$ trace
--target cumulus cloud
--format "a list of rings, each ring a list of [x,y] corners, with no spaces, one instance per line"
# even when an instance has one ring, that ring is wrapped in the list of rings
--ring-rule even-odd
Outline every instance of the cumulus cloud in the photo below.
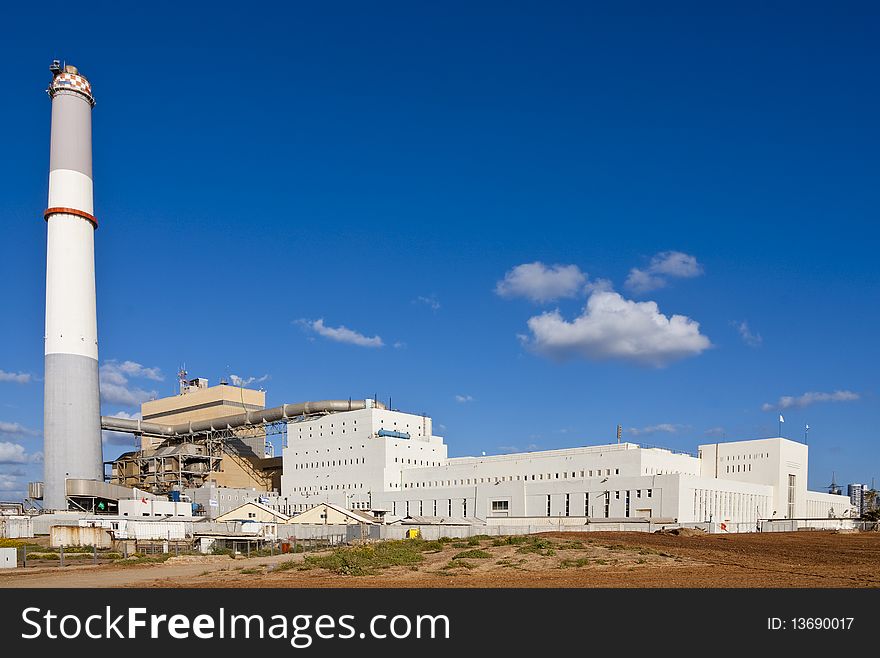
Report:
[[[301,325],[323,337],[333,341],[371,348],[378,348],[384,345],[382,338],[377,335],[372,337],[368,337],[354,330],[348,328],[343,325],[337,327],[325,326],[323,318],[312,321],[303,319],[298,321]]]
[[[470,395],[465,395],[457,394],[454,396],[456,401],[460,403],[464,403],[474,401],[474,398]]]
[[[16,422],[12,422],[0,421],[0,434],[5,435],[28,436],[38,436],[40,432],[28,428]]]
[[[518,265],[507,272],[502,280],[496,283],[495,293],[504,298],[523,297],[537,303],[542,303],[562,298],[576,297],[583,291],[588,277],[575,265],[547,265],[537,262]]]
[[[591,294],[581,315],[571,321],[564,319],[558,309],[530,318],[527,324],[533,335],[522,339],[525,345],[538,353],[560,360],[580,357],[595,360],[623,360],[642,365],[662,367],[674,361],[700,354],[711,346],[710,340],[700,332],[699,323],[683,315],[664,316],[654,301],[637,302],[625,299],[617,292],[603,291]]]
[[[751,347],[760,347],[763,341],[762,336],[758,333],[752,331],[746,321],[742,321],[740,322],[733,322],[733,324],[736,328],[741,338],[745,344]]]
[[[659,433],[676,433],[685,426],[681,425],[668,423],[662,423],[656,425],[646,426],[641,428],[631,427],[626,430],[627,434],[634,436],[649,435]]]
[[[0,464],[14,464],[41,463],[43,459],[43,452],[28,453],[23,445],[6,441],[0,441]]]
[[[144,379],[161,382],[164,378],[159,368],[150,368],[132,361],[126,361],[108,360],[100,366],[100,389],[102,401],[109,403],[132,407],[136,407],[146,401],[157,398],[158,393],[154,390],[146,390],[137,386],[130,385],[130,379]]]
[[[230,380],[233,385],[239,387],[243,387],[255,383],[261,383],[269,379],[269,375],[268,374],[258,377],[253,376],[245,378],[235,374],[230,374]]]
[[[0,442],[0,463],[7,464],[17,464],[26,463],[30,461],[24,447],[20,444],[4,441]]]
[[[833,392],[807,392],[799,396],[781,396],[776,404],[766,403],[762,405],[762,411],[770,411],[781,410],[791,408],[803,408],[819,402],[836,402],[855,401],[861,399],[858,393],[846,390],[838,390]]]
[[[423,304],[429,307],[432,311],[436,311],[435,312],[441,308],[441,305],[434,294],[428,296],[419,296],[412,302],[414,303]]]
[[[669,278],[692,278],[703,274],[703,267],[698,262],[695,256],[676,251],[665,251],[654,255],[646,269],[632,268],[625,282],[625,286],[630,290],[636,293],[643,293],[658,289],[666,286]]]
[[[25,486],[17,477],[0,473],[0,493],[2,493],[4,498],[8,498],[13,497],[12,494],[20,494],[23,496],[25,492]]]
[[[31,374],[20,372],[10,372],[0,369],[0,382],[9,382],[23,384],[31,382],[33,378]]]

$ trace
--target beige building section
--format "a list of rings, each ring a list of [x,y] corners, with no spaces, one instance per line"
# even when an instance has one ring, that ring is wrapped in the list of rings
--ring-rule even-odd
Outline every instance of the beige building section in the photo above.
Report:
[[[291,518],[289,522],[292,524],[319,525],[343,524],[347,525],[358,524],[376,524],[375,518],[370,515],[351,510],[329,503],[321,503]]]
[[[191,380],[195,382],[203,382],[204,385],[191,385],[178,395],[145,402],[141,405],[142,420],[150,422],[174,424],[184,422],[210,419],[265,408],[265,392],[224,384],[208,387],[206,380]],[[154,447],[162,441],[148,437],[142,437],[142,449]]]
[[[249,521],[267,523],[287,523],[291,520],[287,515],[277,512],[266,506],[256,502],[249,502],[216,518],[216,522],[239,521]]]
[[[172,424],[216,418],[265,408],[265,392],[226,384],[209,386],[206,379],[193,379],[181,388],[181,394],[146,402],[141,405],[142,420],[151,422]],[[265,457],[265,431],[244,430],[238,434],[238,440],[227,440],[228,449],[223,452],[220,470],[207,473],[205,483],[215,482],[217,486],[235,488],[255,488],[261,491],[270,491],[273,487],[272,477],[261,469],[260,463]],[[148,455],[151,450],[161,450],[162,439],[143,436],[142,448]]]

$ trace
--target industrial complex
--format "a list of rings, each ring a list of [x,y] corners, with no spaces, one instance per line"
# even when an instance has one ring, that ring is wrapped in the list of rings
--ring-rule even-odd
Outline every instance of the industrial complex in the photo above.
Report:
[[[58,545],[95,544],[108,541],[171,544],[182,541],[206,551],[219,542],[236,549],[288,537],[315,537],[316,528],[336,527],[346,540],[405,536],[406,529],[416,527],[423,536],[466,536],[476,534],[519,534],[549,530],[638,530],[690,526],[713,532],[736,533],[810,527],[843,528],[861,512],[850,496],[808,490],[809,446],[781,437],[699,444],[692,454],[622,442],[534,452],[472,457],[449,457],[446,440],[435,434],[431,416],[400,411],[373,399],[340,399],[290,403],[266,408],[266,392],[180,374],[177,394],[143,403],[140,420],[100,416],[94,252],[94,232],[99,225],[92,204],[91,115],[95,102],[89,80],[74,67],[55,62],[48,91],[52,104],[51,151],[49,180],[45,358],[45,471],[43,483],[31,483],[31,516],[23,508],[6,519],[29,517],[15,532],[51,534]],[[139,438],[138,448],[104,464],[101,430],[129,433]]]

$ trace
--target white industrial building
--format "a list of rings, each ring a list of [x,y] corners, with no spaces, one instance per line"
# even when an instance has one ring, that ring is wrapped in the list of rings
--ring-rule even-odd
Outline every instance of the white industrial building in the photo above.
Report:
[[[285,514],[296,514],[326,501],[350,509],[381,510],[393,517],[421,516],[458,517],[475,520],[577,517],[596,520],[651,519],[674,523],[755,523],[760,519],[829,518],[853,515],[849,497],[807,491],[808,446],[781,437],[700,445],[697,456],[625,443],[493,456],[449,458],[442,437],[433,435],[431,418],[376,407],[368,400],[365,409],[335,413],[288,424],[288,441],[283,451],[283,471],[280,496],[271,498],[270,505]]]

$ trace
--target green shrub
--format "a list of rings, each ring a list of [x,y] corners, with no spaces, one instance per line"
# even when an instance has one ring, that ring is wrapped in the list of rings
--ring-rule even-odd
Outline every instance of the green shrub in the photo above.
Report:
[[[478,549],[471,549],[473,550],[468,550],[458,553],[452,557],[452,560],[465,559],[481,559],[490,558],[491,554],[486,551]]]
[[[580,558],[578,559],[566,559],[561,561],[559,565],[560,568],[571,568],[573,567],[578,568],[588,566],[591,561],[587,558]]]
[[[450,545],[455,548],[466,548],[470,545],[468,543],[459,541],[460,542],[454,542]]]
[[[516,535],[500,538],[494,539],[492,543],[493,546],[497,546],[518,545],[526,543],[529,539],[529,537],[525,535]]]
[[[410,540],[401,540],[384,542],[363,546],[337,548],[328,555],[310,555],[305,558],[305,563],[311,567],[323,568],[342,575],[372,575],[378,570],[396,566],[412,566],[425,560],[422,554],[422,542]]]

